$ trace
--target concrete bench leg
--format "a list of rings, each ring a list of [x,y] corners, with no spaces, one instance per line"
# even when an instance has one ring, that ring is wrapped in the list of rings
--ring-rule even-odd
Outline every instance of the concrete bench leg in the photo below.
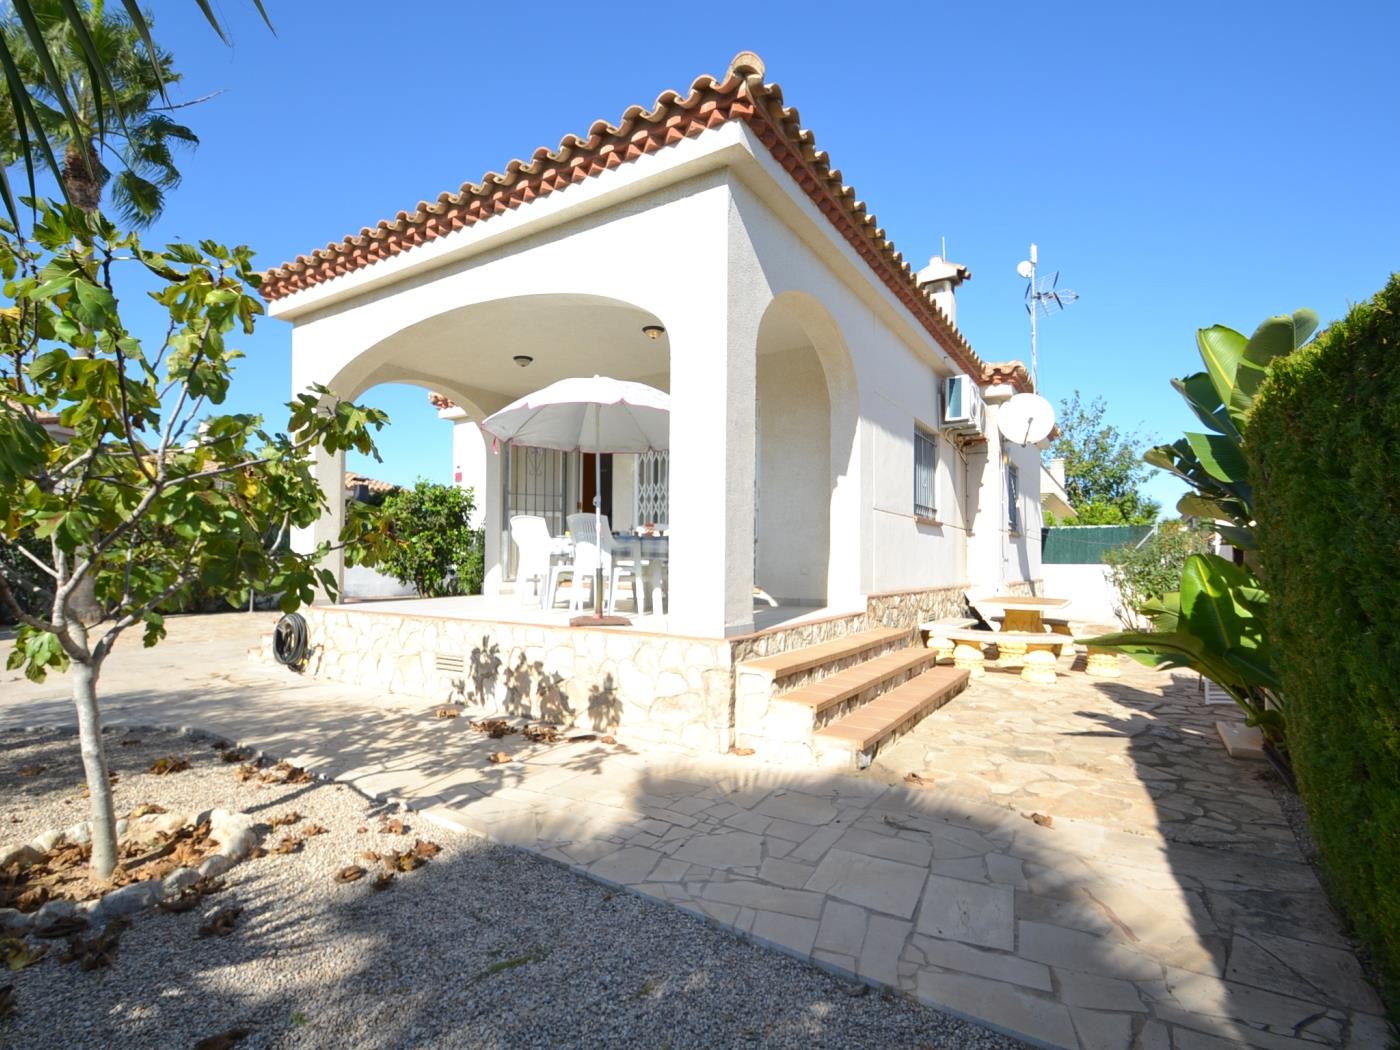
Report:
[[[974,645],[960,644],[955,647],[953,658],[955,667],[968,670],[970,678],[979,678],[985,676],[985,658],[980,648]]]
[[[1121,673],[1119,666],[1119,654],[1112,650],[1094,646],[1089,646],[1086,667],[1086,671],[1089,675],[1097,677],[1115,678],[1120,677]]]
[[[1038,648],[1026,653],[1020,676],[1022,680],[1036,684],[1054,684],[1057,679],[1055,667],[1056,658],[1053,652],[1048,649]]]
[[[1004,668],[1019,668],[1024,664],[1028,650],[1027,644],[1016,642],[997,641],[998,653],[998,666]]]
[[[937,651],[937,659],[940,664],[953,659],[956,647],[955,643],[950,639],[941,636],[936,633],[931,633],[926,643],[926,647]]]

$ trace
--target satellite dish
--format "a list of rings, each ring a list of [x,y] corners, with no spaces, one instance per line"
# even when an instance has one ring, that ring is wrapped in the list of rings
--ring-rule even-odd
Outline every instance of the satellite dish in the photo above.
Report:
[[[1028,260],[1023,260],[1017,266],[1017,274],[1024,279],[1029,279],[1034,275],[1035,269],[1034,265]]]
[[[1047,400],[1039,395],[1030,393],[1018,393],[1011,398],[998,410],[998,429],[1007,441],[1023,446],[1037,444],[1048,437],[1055,424],[1054,408]]]

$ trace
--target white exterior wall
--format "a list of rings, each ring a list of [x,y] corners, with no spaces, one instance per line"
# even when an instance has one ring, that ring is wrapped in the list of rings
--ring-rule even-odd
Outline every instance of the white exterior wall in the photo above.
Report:
[[[758,506],[757,585],[783,604],[826,604],[830,517],[830,403],[820,360],[810,347],[762,353],[757,364],[758,436]]]
[[[453,468],[453,483],[459,487],[472,489],[475,507],[470,521],[473,526],[480,527],[485,520],[487,499],[490,498],[488,486],[488,458],[492,456],[488,440],[475,422],[459,409],[452,409],[447,412],[455,414],[452,436]]]

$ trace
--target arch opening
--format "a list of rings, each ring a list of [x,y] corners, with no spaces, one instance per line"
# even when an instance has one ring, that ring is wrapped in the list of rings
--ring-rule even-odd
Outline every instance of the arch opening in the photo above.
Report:
[[[859,526],[851,499],[857,412],[853,366],[836,322],[819,302],[803,293],[787,292],[773,299],[759,325],[756,362],[755,505],[755,583],[763,594],[782,605],[819,607],[851,604],[859,590],[859,547],[850,545]]]

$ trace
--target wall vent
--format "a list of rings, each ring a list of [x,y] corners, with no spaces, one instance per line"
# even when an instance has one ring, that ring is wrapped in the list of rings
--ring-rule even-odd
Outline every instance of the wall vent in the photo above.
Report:
[[[435,670],[440,673],[461,675],[465,672],[464,657],[460,654],[452,654],[439,652],[434,654],[434,660]]]

